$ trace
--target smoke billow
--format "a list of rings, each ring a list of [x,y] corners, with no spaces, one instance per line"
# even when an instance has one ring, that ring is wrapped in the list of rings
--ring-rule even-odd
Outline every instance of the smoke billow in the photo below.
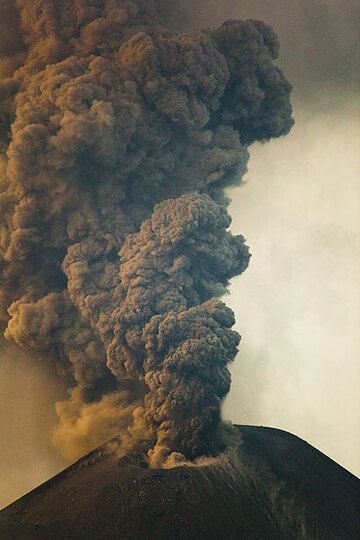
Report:
[[[159,466],[216,453],[223,448],[220,406],[231,385],[227,365],[234,359],[241,336],[232,330],[234,315],[219,299],[226,291],[230,279],[246,269],[250,256],[243,237],[230,235],[226,188],[241,183],[248,160],[247,145],[286,134],[292,125],[289,84],[274,63],[278,53],[278,40],[272,29],[260,21],[227,21],[221,28],[190,35],[167,31],[150,0],[39,0],[32,2],[20,0],[2,6],[0,60],[1,169],[0,186],[0,314],[6,338],[25,348],[44,352],[69,382],[69,400],[56,404],[59,421],[52,441],[72,459],[118,432],[123,452],[137,444],[144,444],[152,465]],[[15,30],[10,33],[6,30],[10,20]]]

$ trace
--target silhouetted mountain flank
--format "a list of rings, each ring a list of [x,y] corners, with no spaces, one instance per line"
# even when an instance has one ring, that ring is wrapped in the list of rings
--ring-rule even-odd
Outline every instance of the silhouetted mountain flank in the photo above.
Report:
[[[247,426],[238,426],[239,442],[228,454],[206,461],[199,466],[186,466],[167,469],[147,469],[139,455],[118,459],[103,446],[92,452],[64,471],[6,508],[0,514],[0,538],[5,540],[60,539],[204,539],[295,539],[302,538],[332,540],[357,539],[360,528],[360,480],[307,443],[288,433],[277,429]]]

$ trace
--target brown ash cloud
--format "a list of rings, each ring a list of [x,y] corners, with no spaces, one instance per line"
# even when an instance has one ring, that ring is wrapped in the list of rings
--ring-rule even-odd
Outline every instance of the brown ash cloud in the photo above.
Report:
[[[289,84],[274,63],[280,46],[272,29],[260,21],[229,21],[220,28],[189,35],[168,31],[159,19],[154,4],[145,0],[44,0],[32,1],[5,2],[1,9],[0,82],[0,315],[6,338],[27,349],[43,351],[69,384],[69,399],[57,405],[59,421],[52,441],[72,459],[119,432],[124,451],[145,440],[151,465],[157,466],[216,453],[223,448],[220,406],[231,385],[227,366],[235,357],[240,338],[232,329],[235,316],[220,300],[231,278],[246,270],[250,256],[243,237],[230,235],[226,188],[241,183],[247,165],[249,144],[286,134],[292,126]],[[15,30],[8,32],[9,20]]]

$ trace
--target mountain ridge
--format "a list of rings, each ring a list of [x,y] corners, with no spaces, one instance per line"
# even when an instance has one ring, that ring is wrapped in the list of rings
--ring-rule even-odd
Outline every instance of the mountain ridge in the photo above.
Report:
[[[59,540],[88,538],[97,539],[119,538],[132,540],[149,538],[190,540],[194,538],[219,539],[273,539],[310,538],[327,540],[356,539],[360,528],[360,481],[351,473],[301,439],[287,432],[275,428],[251,426],[236,426],[240,442],[229,454],[209,459],[205,464],[167,469],[148,469],[137,454],[120,459],[108,452],[106,444],[97,448],[69,467],[2,510],[0,514],[0,537],[6,540],[25,540],[54,538]]]

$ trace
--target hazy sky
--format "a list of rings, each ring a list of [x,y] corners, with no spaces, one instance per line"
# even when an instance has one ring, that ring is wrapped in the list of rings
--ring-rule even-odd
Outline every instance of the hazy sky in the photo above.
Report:
[[[359,301],[360,239],[360,202],[359,183],[360,161],[360,130],[355,108],[349,105],[338,115],[319,114],[314,116],[297,107],[296,112],[298,123],[291,136],[276,143],[254,148],[247,185],[235,193],[231,210],[234,217],[233,230],[246,233],[253,255],[252,262],[246,274],[234,281],[228,302],[236,313],[238,330],[243,334],[241,353],[233,366],[233,386],[225,408],[226,416],[237,422],[270,425],[283,428],[299,435],[354,472],[360,474],[360,407],[359,396],[360,368],[360,305]]]
[[[171,10],[176,25],[195,29],[217,25],[227,18],[260,18],[273,25],[281,39],[280,63],[294,86],[294,110],[296,126],[286,138],[252,148],[247,185],[231,192],[232,200],[233,230],[246,236],[253,255],[249,270],[233,282],[230,296],[225,301],[236,311],[237,327],[243,336],[241,352],[233,365],[233,386],[224,408],[225,417],[235,422],[269,425],[286,429],[300,436],[355,473],[360,474],[360,399],[358,389],[360,378],[360,296],[359,289],[360,265],[360,165],[359,80],[358,36],[360,5],[357,0],[283,0],[202,0],[181,0],[177,7],[190,16],[181,16],[173,2],[164,2]],[[59,399],[63,391],[58,381],[40,364],[14,348],[0,343],[0,404],[2,440],[0,450],[0,473],[4,487],[0,494],[0,507],[16,498],[63,467],[64,463],[47,444],[47,435],[54,420],[53,403]]]
[[[64,391],[58,379],[50,370],[48,364],[22,351],[14,345],[0,339],[0,424],[1,428],[0,449],[0,476],[1,480],[0,497],[0,508],[17,498],[51,476],[56,472],[66,466],[66,462],[51,448],[48,438],[50,431],[56,420],[54,408],[54,403],[64,396]]]

